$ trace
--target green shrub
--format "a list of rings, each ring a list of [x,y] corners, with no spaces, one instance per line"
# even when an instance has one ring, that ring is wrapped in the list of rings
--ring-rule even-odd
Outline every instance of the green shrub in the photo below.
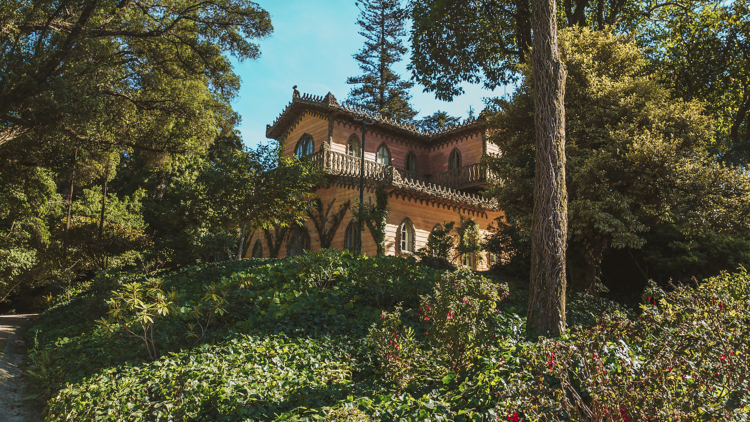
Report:
[[[421,350],[419,342],[416,340],[414,330],[410,327],[404,325],[401,319],[401,308],[397,306],[394,312],[382,312],[380,324],[374,324],[370,330],[369,336],[375,347],[376,353],[379,357],[381,362],[381,371],[387,380],[394,383],[400,390],[421,377],[427,369],[426,355],[430,352]]]
[[[462,268],[450,273],[446,272],[434,289],[434,294],[422,296],[422,303],[419,309],[425,321],[429,321],[428,337],[440,358],[451,371],[456,372],[468,368],[479,355],[484,345],[493,342],[494,330],[493,320],[498,302],[504,299],[508,294],[507,285],[494,283],[484,277],[478,276],[466,268]]]
[[[300,281],[316,287],[325,288],[331,287],[348,276],[349,269],[347,263],[351,262],[353,258],[351,254],[347,251],[341,252],[331,249],[322,249],[314,254],[307,251],[302,255],[291,258],[291,260],[296,266],[296,270]]]
[[[405,306],[410,307],[417,305],[421,294],[428,293],[439,277],[439,273],[435,270],[422,268],[413,257],[402,258],[379,256],[369,258],[364,256],[358,261],[351,275],[352,281],[357,289],[375,306],[382,309],[391,309],[398,303],[403,302]]]

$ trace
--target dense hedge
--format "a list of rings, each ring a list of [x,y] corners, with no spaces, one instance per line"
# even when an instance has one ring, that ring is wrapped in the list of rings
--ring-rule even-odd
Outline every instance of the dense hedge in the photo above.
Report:
[[[48,420],[402,420],[651,420],[748,420],[748,314],[750,303],[749,277],[744,272],[707,279],[699,288],[679,287],[668,293],[652,285],[645,294],[640,317],[614,302],[571,293],[568,317],[573,326],[567,337],[531,343],[524,338],[525,292],[511,284],[508,295],[493,293],[492,282],[503,292],[505,287],[462,270],[444,274],[420,267],[415,260],[398,258],[358,258],[345,253],[327,251],[284,260],[253,260],[197,266],[152,276],[104,272],[68,304],[61,304],[41,315],[32,329],[37,341],[32,356],[34,378],[46,399]],[[160,288],[141,296],[143,307],[157,300],[171,301],[167,314],[154,316],[153,345],[160,356],[151,362],[144,340],[128,336],[124,325],[140,327],[116,298],[135,285],[145,290],[157,279]],[[439,349],[460,343],[435,340],[429,333],[444,327],[447,333],[473,332],[471,359],[458,365]],[[389,364],[387,355],[403,344],[421,358],[405,369]],[[447,307],[452,324],[435,322],[443,313],[420,310],[425,305]],[[469,329],[461,311],[473,318],[484,315],[478,330]],[[391,325],[410,333],[410,343],[401,343],[401,335],[388,332]]]

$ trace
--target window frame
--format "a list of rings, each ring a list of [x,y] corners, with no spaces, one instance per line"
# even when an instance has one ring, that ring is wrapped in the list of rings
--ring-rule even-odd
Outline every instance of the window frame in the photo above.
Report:
[[[344,249],[348,250],[349,252],[354,253],[358,252],[358,244],[356,243],[356,239],[352,239],[349,237],[354,236],[359,238],[360,245],[362,241],[362,233],[359,229],[359,226],[353,218],[348,225],[345,231],[344,236]],[[355,242],[353,245],[350,243]]]
[[[414,225],[412,221],[407,217],[399,224],[397,231],[397,240],[396,244],[398,249],[398,254],[414,254],[416,247],[416,241],[415,237],[416,233]],[[404,238],[404,228],[406,228],[407,235],[405,240]],[[404,248],[405,244],[408,248]]]
[[[254,244],[253,247],[251,254],[251,258],[263,258],[262,243],[259,238]],[[256,251],[259,251],[259,253],[256,257]]]
[[[460,150],[458,148],[454,148],[451,152],[449,156],[449,170],[454,170],[462,167],[462,158]],[[454,156],[455,158],[456,165],[454,167]]]
[[[361,143],[359,139],[356,134],[352,134],[349,138],[346,145],[346,151],[347,155],[358,158],[361,158]],[[357,154],[352,154],[352,150],[351,146],[356,144]]]
[[[305,133],[300,137],[295,147],[294,152],[295,157],[300,158],[313,154],[315,152],[314,139],[311,134]],[[304,147],[306,151],[299,151]],[[303,154],[299,153],[302,152]]]
[[[378,147],[376,151],[376,162],[381,165],[390,166],[392,162],[392,155],[390,150],[386,144],[385,143],[381,143]],[[381,151],[384,151],[387,155],[387,163],[381,163],[380,159],[381,157]]]
[[[302,255],[306,251],[310,250],[311,245],[310,244],[311,240],[308,232],[305,227],[300,227],[293,232],[290,238],[287,248],[287,256],[290,257]],[[303,244],[299,248],[297,241],[301,239]]]
[[[418,164],[418,160],[416,155],[413,151],[409,151],[406,156],[405,161],[405,170],[414,173],[418,173],[419,166]],[[414,169],[410,168],[410,158],[413,159]]]

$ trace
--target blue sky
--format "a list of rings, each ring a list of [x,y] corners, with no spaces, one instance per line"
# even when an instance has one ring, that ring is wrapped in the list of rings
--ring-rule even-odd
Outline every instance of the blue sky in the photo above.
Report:
[[[323,95],[330,91],[340,101],[345,100],[352,86],[346,84],[346,78],[360,74],[357,62],[351,57],[363,46],[363,37],[358,35],[359,27],[354,23],[359,13],[354,0],[275,0],[271,1],[255,0],[270,13],[274,31],[270,37],[258,41],[261,48],[261,57],[254,61],[248,60],[241,63],[234,61],[236,73],[241,77],[242,83],[238,97],[233,104],[234,109],[243,117],[239,128],[246,146],[254,147],[265,140],[265,127],[275,119],[291,99],[294,85],[303,93]],[[432,93],[424,93],[419,85],[412,89],[412,106],[421,112],[418,117],[432,114],[437,109],[446,111],[451,115],[465,118],[470,105],[478,112],[483,108],[482,97],[491,96],[491,92],[474,85],[464,85],[466,93],[450,102],[437,101]],[[408,77],[406,66],[407,55],[395,69],[404,78]],[[495,92],[503,93],[502,87]]]

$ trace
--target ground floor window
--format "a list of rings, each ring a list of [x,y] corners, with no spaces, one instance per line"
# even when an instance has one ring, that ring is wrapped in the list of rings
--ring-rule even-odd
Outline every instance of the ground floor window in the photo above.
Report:
[[[288,256],[295,256],[302,255],[305,251],[310,249],[310,238],[308,232],[303,227],[294,231],[290,239],[289,243],[288,252]]]
[[[256,241],[253,247],[252,254],[252,258],[261,258],[262,256],[262,244],[260,240],[256,240]]]
[[[466,253],[462,255],[462,265],[472,269],[476,266],[475,265],[474,253]]]
[[[361,242],[361,232],[357,223],[353,221],[349,223],[349,224],[345,231],[344,248],[353,253],[358,253]]]
[[[399,238],[397,243],[399,246],[399,252],[404,253],[414,253],[414,228],[412,223],[407,217],[400,226],[398,233]]]

